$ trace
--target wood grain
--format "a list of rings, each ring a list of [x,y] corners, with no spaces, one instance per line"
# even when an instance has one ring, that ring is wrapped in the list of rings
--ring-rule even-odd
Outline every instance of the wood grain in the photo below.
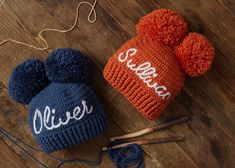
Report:
[[[13,102],[7,94],[7,83],[10,73],[17,64],[28,58],[39,58],[44,60],[52,49],[62,47],[78,48],[88,57],[92,60],[93,65],[91,86],[97,93],[105,107],[109,122],[109,129],[104,135],[70,149],[52,153],[62,158],[67,158],[75,156],[87,159],[95,160],[99,149],[108,144],[109,137],[135,131],[184,115],[190,115],[191,121],[186,124],[178,125],[168,129],[145,136],[147,138],[160,138],[172,135],[178,135],[188,137],[184,142],[143,146],[146,168],[176,168],[180,167],[201,168],[232,168],[235,164],[234,158],[235,154],[235,58],[235,11],[235,2],[231,0],[193,0],[189,1],[183,0],[119,0],[99,0],[97,7],[98,21],[92,25],[87,22],[89,7],[83,7],[80,14],[79,24],[74,31],[66,34],[48,32],[44,34],[48,40],[51,50],[42,52],[10,43],[0,46],[0,125],[33,146],[37,147],[28,127],[27,122],[27,107]],[[187,78],[183,90],[164,112],[160,119],[152,122],[145,120],[130,103],[108,84],[102,76],[102,70],[110,56],[127,40],[136,35],[135,26],[141,16],[160,8],[167,8],[177,11],[188,21],[191,31],[196,31],[205,35],[216,47],[216,56],[211,70],[205,76],[198,78]],[[68,28],[74,21],[76,6],[79,1],[75,0],[21,0],[20,4],[17,0],[7,0],[0,2],[0,41],[9,38],[13,38],[37,45],[41,45],[40,40],[36,37],[38,32],[44,28]],[[1,149],[0,156],[0,167],[41,167],[27,156],[13,144],[6,139],[2,137],[0,144]],[[54,167],[56,163],[42,153],[32,152],[35,156],[50,167]],[[99,167],[106,168],[115,167],[106,154],[104,154],[102,163]],[[89,167],[83,164],[75,163],[66,165],[63,167]]]

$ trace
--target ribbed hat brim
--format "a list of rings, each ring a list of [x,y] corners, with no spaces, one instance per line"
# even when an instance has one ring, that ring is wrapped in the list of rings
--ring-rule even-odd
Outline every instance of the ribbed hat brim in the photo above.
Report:
[[[133,76],[132,76],[125,71],[126,70],[122,68],[120,64],[119,65],[116,61],[110,60],[109,61],[104,70],[104,76],[107,81],[122,94],[140,111],[142,115],[151,120],[152,120],[158,117],[162,111],[159,101],[155,100],[156,96],[147,94],[147,90],[145,88],[144,90],[144,85],[139,84],[136,80],[133,80]]]
[[[97,112],[97,113],[82,121],[72,127],[68,127],[58,133],[54,133],[54,134],[48,136],[44,136],[36,139],[42,150],[47,153],[50,153],[56,150],[60,149],[64,149],[72,146],[78,144],[82,143],[87,140],[91,139],[105,131],[107,126],[106,119],[106,118],[102,112]]]

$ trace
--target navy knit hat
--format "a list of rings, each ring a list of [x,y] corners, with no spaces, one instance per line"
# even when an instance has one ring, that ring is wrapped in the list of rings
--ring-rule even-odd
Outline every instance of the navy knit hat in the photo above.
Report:
[[[29,114],[28,121],[32,132],[38,143],[44,152],[49,153],[59,149],[63,149],[73,145],[81,143],[98,135],[105,131],[106,127],[106,119],[103,110],[103,108],[97,97],[90,88],[86,85],[89,79],[89,75],[90,65],[89,60],[76,50],[67,48],[59,49],[52,52],[44,63],[39,60],[27,60],[17,66],[13,72],[9,80],[9,95],[18,102],[29,106]]]

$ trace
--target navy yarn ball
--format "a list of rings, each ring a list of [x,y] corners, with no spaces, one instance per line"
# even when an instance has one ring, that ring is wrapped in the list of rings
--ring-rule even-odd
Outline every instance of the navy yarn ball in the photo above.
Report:
[[[17,66],[12,73],[11,77],[10,77],[8,85],[9,89],[8,90],[10,96],[16,101],[23,104],[28,104],[34,96],[36,96],[49,82],[46,76],[45,68],[44,63],[39,60],[26,60]]]
[[[55,50],[50,54],[45,63],[46,71],[48,79],[54,82],[61,83],[86,83],[89,81],[90,65],[89,59],[82,55],[82,53],[77,50],[69,48],[60,48]]]

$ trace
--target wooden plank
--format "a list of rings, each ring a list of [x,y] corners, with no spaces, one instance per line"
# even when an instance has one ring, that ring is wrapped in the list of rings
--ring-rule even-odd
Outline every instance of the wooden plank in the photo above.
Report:
[[[0,123],[1,121],[0,127],[2,127],[14,135],[28,144],[36,148],[38,148],[38,146],[32,136],[27,123],[27,110],[25,107],[18,104],[12,101],[7,95],[7,91],[5,87],[1,83],[0,102],[1,111],[0,116]],[[30,167],[36,167],[41,166],[35,162],[20,149],[14,144],[5,137],[3,137],[5,142],[20,156],[24,159],[27,166]],[[32,151],[28,149],[34,156],[35,157],[42,162],[47,165],[53,165],[56,163],[53,161],[43,153]],[[59,152],[58,152],[54,154],[59,154],[62,159],[65,154],[67,158],[73,156],[67,152],[69,151]]]
[[[26,58],[35,58],[35,56],[29,56],[36,53],[40,56],[37,58],[45,58],[48,52],[41,52],[35,51],[31,49],[26,48],[30,53],[25,54],[20,51],[18,53],[19,56],[16,59],[14,52],[3,51],[2,57],[11,61],[3,60],[5,61],[0,63],[2,65],[1,72],[1,76],[4,76],[1,79],[4,84],[2,84],[4,89],[3,89],[1,101],[3,107],[7,102],[11,108],[11,112],[18,108],[16,118],[21,121],[16,124],[8,121],[12,119],[12,115],[8,117],[7,113],[10,111],[10,109],[2,109],[2,114],[0,118],[2,119],[1,126],[9,130],[18,137],[22,137],[24,141],[30,144],[34,142],[32,145],[36,146],[35,142],[32,137],[28,129],[26,121],[27,115],[27,109],[21,105],[20,105],[11,101],[7,95],[7,91],[4,85],[7,85],[7,80],[13,68],[20,62]],[[16,10],[21,7],[15,2],[12,1],[8,4],[7,9],[9,13],[18,12],[14,15],[12,17],[20,23],[21,27],[20,28],[17,22],[16,25],[2,25],[7,27],[7,30],[11,29],[12,30],[21,31],[21,28],[25,29],[24,35],[27,36],[27,30],[29,29],[31,33],[37,32],[43,27],[37,22],[29,24],[28,23],[27,19],[32,20],[32,18],[27,18],[27,10],[33,9],[35,11],[34,15],[39,16],[44,14],[46,17],[49,25],[54,25],[51,27],[58,25],[52,16],[46,14],[46,10],[40,7],[36,2],[32,1],[26,1],[21,4],[31,4],[27,8],[21,11]],[[108,144],[107,140],[112,134],[114,129],[116,134],[117,133],[123,134],[125,132],[118,127],[114,124],[110,124],[108,134],[102,137],[98,137],[100,141],[96,140],[90,141],[87,143],[78,146],[71,149],[59,152],[56,152],[55,154],[65,159],[70,157],[75,156],[87,159],[95,159],[97,154],[93,150],[98,151],[104,146]],[[49,166],[55,165],[55,162],[49,161],[49,158],[42,154],[36,153],[35,154],[36,157],[41,159],[43,162]],[[104,158],[100,167],[109,167],[113,164],[107,156],[107,153]],[[146,154],[147,165],[150,167],[154,167],[152,162],[150,158]],[[27,39],[22,35],[22,39],[30,43],[34,40],[32,37]],[[26,163],[31,166],[31,165],[35,164],[29,159],[25,156]],[[56,47],[65,46],[63,39],[57,43],[60,44]],[[57,42],[56,38],[62,38],[54,35],[50,41]],[[21,48],[22,52],[25,50],[22,50],[22,46],[18,46],[14,44],[6,44],[12,46],[12,48],[16,47]],[[73,164],[66,164],[67,167],[74,166],[80,165],[82,164],[75,163]],[[19,133],[25,132],[27,130],[28,137]],[[15,149],[19,154],[23,154],[21,150]],[[20,130],[17,125],[19,124],[24,127]],[[14,148],[14,146],[8,141],[8,145]],[[114,123],[112,120],[108,123]],[[87,167],[88,166],[82,165],[83,167]],[[7,19],[3,22],[6,23]],[[95,146],[91,148],[87,147]]]
[[[24,34],[18,40],[25,40],[26,42],[36,44],[33,40],[34,40],[32,35],[27,35],[31,32],[36,32],[42,28],[33,25],[38,23],[32,16],[28,15],[28,11],[32,10],[35,11],[34,15],[40,16],[44,15],[47,17],[46,13],[43,9],[36,5],[36,2],[31,1],[26,1],[21,4],[19,4],[16,2],[11,1],[4,5],[5,9],[1,10],[2,14],[7,17],[2,17],[4,25],[0,26],[4,30],[8,30]],[[5,128],[10,131],[17,136],[22,138],[26,142],[30,144],[34,142],[33,146],[36,146],[33,138],[32,137],[26,122],[27,118],[27,109],[20,105],[11,101],[7,95],[6,87],[3,93],[2,91],[1,102],[1,107],[5,107],[1,109],[1,126]],[[1,79],[6,86],[7,80],[14,66],[23,60],[30,57],[30,55],[41,55],[36,58],[42,58],[43,55],[46,56],[47,52],[40,52],[27,48],[26,47],[26,51],[22,49],[24,47],[13,44],[6,44],[2,49],[1,56],[2,60],[1,62],[2,66],[1,73]],[[55,165],[55,163],[48,160],[49,159],[45,155],[38,153],[34,155],[48,165]],[[69,158],[72,156],[69,151],[56,152],[61,158]],[[23,155],[27,165],[30,167],[36,164],[26,156]],[[52,23],[53,19],[47,21],[49,23],[43,22],[43,25],[37,25],[40,26],[51,25],[55,26],[56,22]],[[3,38],[8,38],[12,34],[9,32],[4,32],[7,33],[0,37]],[[52,41],[56,42],[58,37],[58,33],[56,36],[53,36]],[[35,21],[31,26],[25,23],[33,23],[28,21],[30,20]],[[23,4],[29,4],[26,8],[22,7]],[[23,152],[17,149],[16,149],[21,156]],[[10,147],[14,148],[14,146],[9,142],[7,143],[12,146]],[[25,137],[24,133],[28,133],[27,137]],[[39,28],[36,30],[31,28],[30,26],[34,28]],[[31,56],[31,58],[35,58],[37,56]],[[9,21],[14,23],[10,25]],[[11,112],[11,116],[7,113]],[[10,45],[11,47],[7,47],[7,45]],[[31,16],[33,18],[27,18]],[[8,50],[4,48],[4,47],[8,48]],[[75,165],[81,165],[80,163]],[[15,36],[11,38],[16,38]],[[11,48],[14,50],[9,50]],[[21,31],[25,30],[25,32]],[[23,11],[20,10],[23,9]]]
[[[23,167],[27,168],[29,168],[25,166],[24,161],[11,150],[3,141],[3,140],[0,139],[0,146],[1,150],[0,155],[0,166],[1,168],[12,167],[17,168],[21,168]]]
[[[0,97],[0,107],[6,107],[1,109],[0,118],[0,127],[2,127],[9,131],[17,137],[34,147],[37,146],[30,132],[26,120],[27,116],[25,109],[19,109],[20,106],[16,103],[12,102],[6,94],[6,88],[2,85]],[[57,156],[64,159],[68,159],[74,157],[90,160],[97,160],[97,156],[102,147],[108,145],[108,138],[117,134],[123,134],[124,132],[113,122],[111,118],[108,118],[109,128],[106,133],[101,136],[96,137],[94,140],[91,140],[83,144],[81,144],[67,150],[58,151],[53,153],[53,155]],[[4,138],[4,141],[20,156],[24,159],[26,163],[29,167],[33,167],[40,164],[35,163],[11,142],[8,139]],[[36,158],[40,160],[45,164],[49,166],[52,166],[56,164],[56,162],[52,161],[49,157],[42,153],[37,152],[33,152],[33,154]],[[105,153],[102,160],[102,164],[98,167],[107,168],[114,164],[112,163],[108,157]],[[150,158],[147,154],[144,159],[148,162],[145,164],[150,167],[154,167]],[[69,167],[72,166],[78,166],[87,167],[86,165],[77,163],[67,164],[65,165]]]
[[[217,140],[210,140],[210,137],[206,138],[206,145],[209,147],[207,148],[199,143],[202,143],[199,138],[196,142],[198,143],[197,146],[200,149],[207,149],[205,155],[201,155],[199,150],[193,150],[196,149],[195,144],[191,142],[195,140],[194,131],[198,129],[189,125],[187,129],[187,127],[182,131],[187,133],[187,138],[189,135],[191,141],[189,141],[192,145],[188,146],[187,150],[183,150],[194,160],[197,165],[207,167],[211,167],[215,166],[216,167],[221,166],[221,160],[225,160],[222,155],[220,159],[217,154],[213,153],[215,150],[211,147],[217,145],[219,150],[224,151],[228,151],[225,153],[232,157],[234,149],[233,138],[231,132],[232,131],[233,133],[234,123],[230,122],[224,125],[222,124],[213,123],[214,130],[210,132],[206,126],[206,125],[202,126],[202,129],[205,129],[205,132],[209,131],[210,136],[214,134],[220,137],[226,137],[224,141],[228,142],[229,146],[224,146],[222,142],[214,143]],[[134,25],[137,21],[138,17],[132,10],[132,5],[139,10],[140,6],[133,1],[128,1],[130,4],[126,6],[127,1],[118,3],[118,4],[114,1],[103,1],[99,3],[101,7],[97,8],[104,8],[100,11],[109,11],[110,18],[108,17],[103,18],[103,14],[100,15],[101,20],[108,20],[110,24],[112,21],[112,25],[116,25],[114,30],[116,30],[118,26],[122,28],[118,28],[117,32],[110,35],[108,30],[106,33],[106,37],[109,38],[109,35],[116,37],[112,41],[116,46],[117,41],[119,41],[121,45],[126,39],[126,37],[129,38],[135,34],[134,29],[133,30]],[[189,110],[196,117],[192,117],[192,121],[200,125],[204,121],[210,122],[211,118],[215,118],[216,122],[220,118],[226,117],[222,114],[218,114],[213,106],[214,102],[212,102],[207,108],[204,104],[208,103],[208,95],[202,94],[204,95],[193,95],[187,96],[191,99],[186,99],[189,102],[185,102],[185,96],[180,100],[176,101],[176,105],[172,104],[173,108],[169,107],[170,110],[166,110],[171,114],[163,116],[163,120],[167,118],[172,118],[184,114],[188,114]],[[119,95],[115,92],[110,91],[110,88],[104,88],[108,90],[105,92],[109,95],[107,99],[111,99],[111,98],[116,97],[117,101],[113,99],[110,101],[117,106],[116,110],[118,114],[112,113],[112,115],[122,128],[128,131],[138,130],[136,129],[141,126],[139,118],[138,120],[136,116],[133,117],[133,112],[129,116],[126,111],[137,111],[128,104],[128,105],[125,104],[126,100],[121,101]],[[208,76],[200,79],[192,79],[191,85],[187,84],[182,94],[184,95],[197,93],[202,93],[206,90],[209,90],[210,98],[218,97],[222,97],[221,102],[227,102],[228,106],[228,109],[231,109],[231,103],[226,96],[233,96],[233,89],[228,91],[232,94],[225,93],[211,83],[212,80],[214,84],[214,79],[208,79]],[[93,52],[92,55],[96,55],[95,59],[103,65],[105,64],[104,59],[108,58],[106,53],[106,56],[98,54],[96,50],[95,52],[95,48],[90,48],[88,43],[87,46],[89,53]],[[152,4],[146,1],[141,2],[147,4],[153,8],[149,12],[157,7],[163,6],[165,3],[155,3],[159,1],[153,1]],[[194,23],[189,20],[190,26],[192,30],[198,30],[201,26]],[[94,33],[89,32],[93,30],[89,30],[88,32],[82,32],[88,34],[84,35],[87,39],[92,39]],[[97,43],[98,48],[103,48],[102,46],[110,45],[110,41],[108,41],[106,45],[103,43]],[[204,163],[203,158],[206,156],[213,161],[209,163]],[[137,124],[132,125],[134,123],[128,124],[131,117],[135,118]],[[61,24],[66,22],[63,19],[63,14],[59,14],[62,16],[57,19],[61,22]],[[233,67],[231,64],[222,68],[226,69],[231,69]],[[174,110],[175,105],[176,107],[180,106],[183,111]],[[230,80],[232,87],[233,83],[233,79],[234,78],[230,79],[223,76],[222,77]],[[191,110],[190,107],[193,102],[195,107],[196,106],[194,110]],[[209,112],[209,117],[203,113],[204,110]],[[129,14],[131,19],[130,21],[126,15],[127,11]],[[201,29],[199,32],[207,34],[208,33],[210,36],[210,32],[203,32]],[[121,39],[115,35],[122,34]],[[188,103],[186,107],[182,108],[181,106],[186,104],[185,103]],[[191,92],[187,90],[188,86],[192,90]],[[174,5],[169,5],[173,2],[169,2],[168,6],[171,7]],[[124,29],[125,30],[120,34],[120,29]],[[199,88],[196,92],[194,91],[195,87]],[[185,144],[179,146],[184,149]],[[221,31],[215,28],[211,30]],[[214,34],[220,34],[220,32],[214,32]],[[71,4],[68,6],[75,6],[75,4]],[[198,114],[199,108],[202,112]],[[178,5],[182,5],[182,0]],[[207,22],[210,21],[205,21],[205,28]],[[179,7],[177,11],[181,12]],[[116,24],[113,23],[114,19],[115,19]],[[198,18],[199,22],[202,18]],[[203,100],[200,96],[204,96]],[[232,32],[232,29],[227,31]],[[82,45],[85,47],[86,43]],[[208,74],[209,77],[213,75]],[[226,130],[231,131],[227,133]],[[191,149],[192,147],[192,150],[188,150],[188,148]],[[224,59],[222,62],[226,62]],[[212,70],[214,73],[214,67]],[[226,122],[229,120],[226,118]],[[200,15],[199,15],[201,17],[205,17]],[[106,50],[105,52],[110,52]],[[227,75],[232,75],[232,73]],[[220,120],[218,123],[222,122]],[[223,55],[220,57],[224,57]],[[209,85],[207,85],[209,81]],[[111,100],[107,100],[105,101],[109,101]],[[196,102],[200,101],[200,103]],[[144,127],[143,123],[142,127]],[[206,30],[209,31],[210,29]],[[125,115],[121,114],[124,113]],[[204,14],[207,15],[207,13]],[[100,22],[106,22],[102,21]],[[217,82],[220,83],[220,81]]]
[[[109,87],[104,88],[103,84],[97,84],[105,82],[100,82],[102,78],[101,73],[102,67],[99,72],[94,72],[93,74],[94,78],[94,82],[96,86],[98,85],[101,91],[106,93],[109,96],[101,95],[106,98],[104,102],[109,102],[105,105],[113,104],[112,109],[108,110],[109,112],[114,111],[111,113],[113,119],[125,130],[129,132],[137,129],[142,127],[143,128],[148,121],[142,124],[141,123],[144,119],[137,113],[134,117],[136,121],[135,125],[132,124],[134,123],[128,124],[133,116],[133,113],[128,114],[128,113],[124,116],[120,115],[120,112],[123,112],[124,109],[128,109],[128,111],[132,111],[134,109],[129,104],[127,105],[124,101],[120,102],[113,99],[115,97],[120,100],[120,96]],[[82,47],[87,49],[83,52],[89,52],[93,59],[97,60],[98,67],[100,63],[104,66],[105,49],[100,56],[95,49],[90,47],[89,39],[93,39],[93,42],[97,44],[97,48],[104,48],[112,42],[116,43],[115,42],[119,40],[113,37],[113,32],[104,29],[106,36],[104,36],[111,39],[105,43],[101,42],[93,36],[97,32],[103,34],[102,29],[98,28],[106,25],[102,23],[106,20],[110,20],[109,23],[115,24],[116,29],[120,30],[124,27],[119,27],[119,23],[115,23],[116,21],[112,18],[106,15],[105,18],[101,17],[95,24],[99,24],[96,29],[89,29],[90,26],[86,26],[84,30],[82,26],[79,28],[84,31],[82,36],[79,31],[78,33],[74,32],[72,36],[77,36],[78,39],[85,35],[87,40],[82,40]],[[175,149],[171,151],[166,150],[173,147],[169,145],[162,146],[156,146],[152,149],[148,148],[143,148],[148,155],[151,155],[152,158],[157,165],[163,167],[169,167],[175,165],[174,160],[178,160],[184,164],[189,167],[197,167],[193,161],[189,158],[180,150]],[[59,11],[59,18],[57,19],[60,23],[65,25],[65,19],[63,11]],[[117,11],[123,7],[117,5],[115,9],[112,9],[113,12],[110,12],[109,15],[117,12]],[[86,24],[86,17],[80,20],[81,25],[87,25]],[[111,9],[105,9],[104,6],[98,6],[97,9],[103,8],[102,11],[108,11]],[[76,4],[71,3],[67,5],[71,8],[75,8]],[[117,18],[123,15],[120,11],[116,17]],[[112,5],[108,4],[112,1],[108,1],[105,5],[110,7]],[[129,6],[128,9],[123,9],[126,11],[130,11]],[[128,24],[127,28],[133,27],[133,25],[129,26]],[[181,155],[175,155],[178,151]],[[127,33],[127,37],[132,35]],[[136,127],[138,122],[140,126]],[[160,137],[163,137],[167,134],[164,134]],[[120,44],[123,43],[123,39],[121,41]],[[57,16],[57,13],[52,15]],[[48,4],[43,3],[44,6]],[[166,158],[173,158],[170,160]],[[106,3],[103,0],[102,3]],[[119,32],[115,33],[119,35]],[[90,53],[94,51],[94,54]],[[48,10],[51,9],[47,7]],[[123,20],[125,18],[120,18]],[[133,22],[130,20],[131,24]],[[81,11],[81,15],[83,14]],[[154,124],[154,122],[151,123]],[[154,154],[151,153],[154,152]]]
[[[141,16],[157,8],[169,8],[175,10],[185,17],[188,22],[191,30],[200,32],[206,35],[215,46],[217,51],[215,60],[211,71],[204,77],[192,79],[187,78],[185,86],[182,92],[166,110],[157,123],[186,114],[191,116],[190,123],[180,125],[164,131],[145,136],[150,138],[163,137],[175,134],[188,137],[185,142],[168,144],[142,146],[145,154],[146,167],[213,167],[233,167],[234,163],[235,148],[234,143],[235,127],[234,123],[235,119],[234,111],[235,93],[234,87],[235,81],[235,69],[234,52],[235,36],[233,29],[235,25],[233,7],[235,3],[231,1],[185,1],[181,0],[177,1],[137,0],[123,0],[118,3],[114,0],[100,0],[97,7],[98,21],[92,25],[87,22],[86,17],[90,7],[84,7],[81,12],[80,25],[72,32],[65,35],[57,33],[45,33],[51,47],[71,47],[80,49],[94,62],[92,87],[98,94],[105,106],[111,125],[107,133],[102,137],[68,150],[56,153],[59,156],[66,158],[73,156],[95,159],[97,154],[92,151],[97,151],[103,145],[107,144],[108,137],[141,129],[156,124],[146,120],[116,91],[112,89],[110,85],[106,83],[102,76],[102,70],[108,58],[127,40],[136,34],[135,25]],[[1,33],[0,40],[10,37],[24,40],[34,44],[40,44],[39,40],[35,38],[37,32],[45,27],[68,28],[72,23],[77,2],[73,1],[69,3],[65,0],[61,1],[54,0],[44,1],[23,0],[20,4],[13,0],[5,1],[4,8],[0,8]],[[0,79],[4,88],[1,94],[0,106],[3,107],[0,114],[1,125],[7,128],[15,134],[22,137],[28,143],[36,145],[27,127],[26,119],[28,111],[25,107],[12,102],[6,92],[7,80],[12,69],[21,61],[26,58],[40,58],[45,59],[48,52],[41,52],[13,44],[8,44],[0,47],[1,56],[0,67]],[[113,165],[106,154],[100,167],[109,167]],[[34,154],[50,166],[55,164],[41,154]],[[23,158],[28,166],[37,165],[25,156]],[[7,141],[7,145],[15,150],[19,155],[23,154]],[[80,164],[69,164],[64,167],[74,167]],[[17,120],[17,125],[12,122]],[[13,112],[18,112],[15,116]]]
[[[195,30],[205,34],[212,42],[216,46],[217,54],[211,71],[205,77],[198,79],[190,79],[186,80],[186,85],[181,99],[177,98],[175,104],[177,104],[179,99],[181,104],[176,109],[184,105],[185,109],[179,110],[185,112],[189,111],[193,118],[197,119],[197,125],[203,124],[208,127],[210,127],[210,131],[206,128],[196,129],[198,134],[198,130],[204,130],[199,133],[206,132],[200,137],[204,139],[201,143],[206,145],[200,145],[206,155],[201,155],[201,153],[195,154],[197,162],[204,167],[230,167],[235,164],[231,158],[234,154],[234,112],[234,88],[235,80],[234,69],[234,62],[233,55],[228,53],[234,53],[234,47],[231,47],[235,40],[233,28],[234,26],[234,15],[225,7],[223,3],[216,1],[205,1],[201,2],[195,1],[156,1],[148,4],[153,11],[154,2],[158,5],[176,10],[189,20],[190,26],[192,30]],[[211,163],[213,159],[215,164],[209,165],[205,165],[202,158],[207,158]],[[175,111],[174,106],[171,105],[172,108],[168,108],[167,111]],[[222,141],[221,137],[226,137],[227,144]],[[138,1],[139,3],[146,4],[145,1]],[[183,130],[177,131],[179,134]],[[233,164],[225,164],[233,162]]]

